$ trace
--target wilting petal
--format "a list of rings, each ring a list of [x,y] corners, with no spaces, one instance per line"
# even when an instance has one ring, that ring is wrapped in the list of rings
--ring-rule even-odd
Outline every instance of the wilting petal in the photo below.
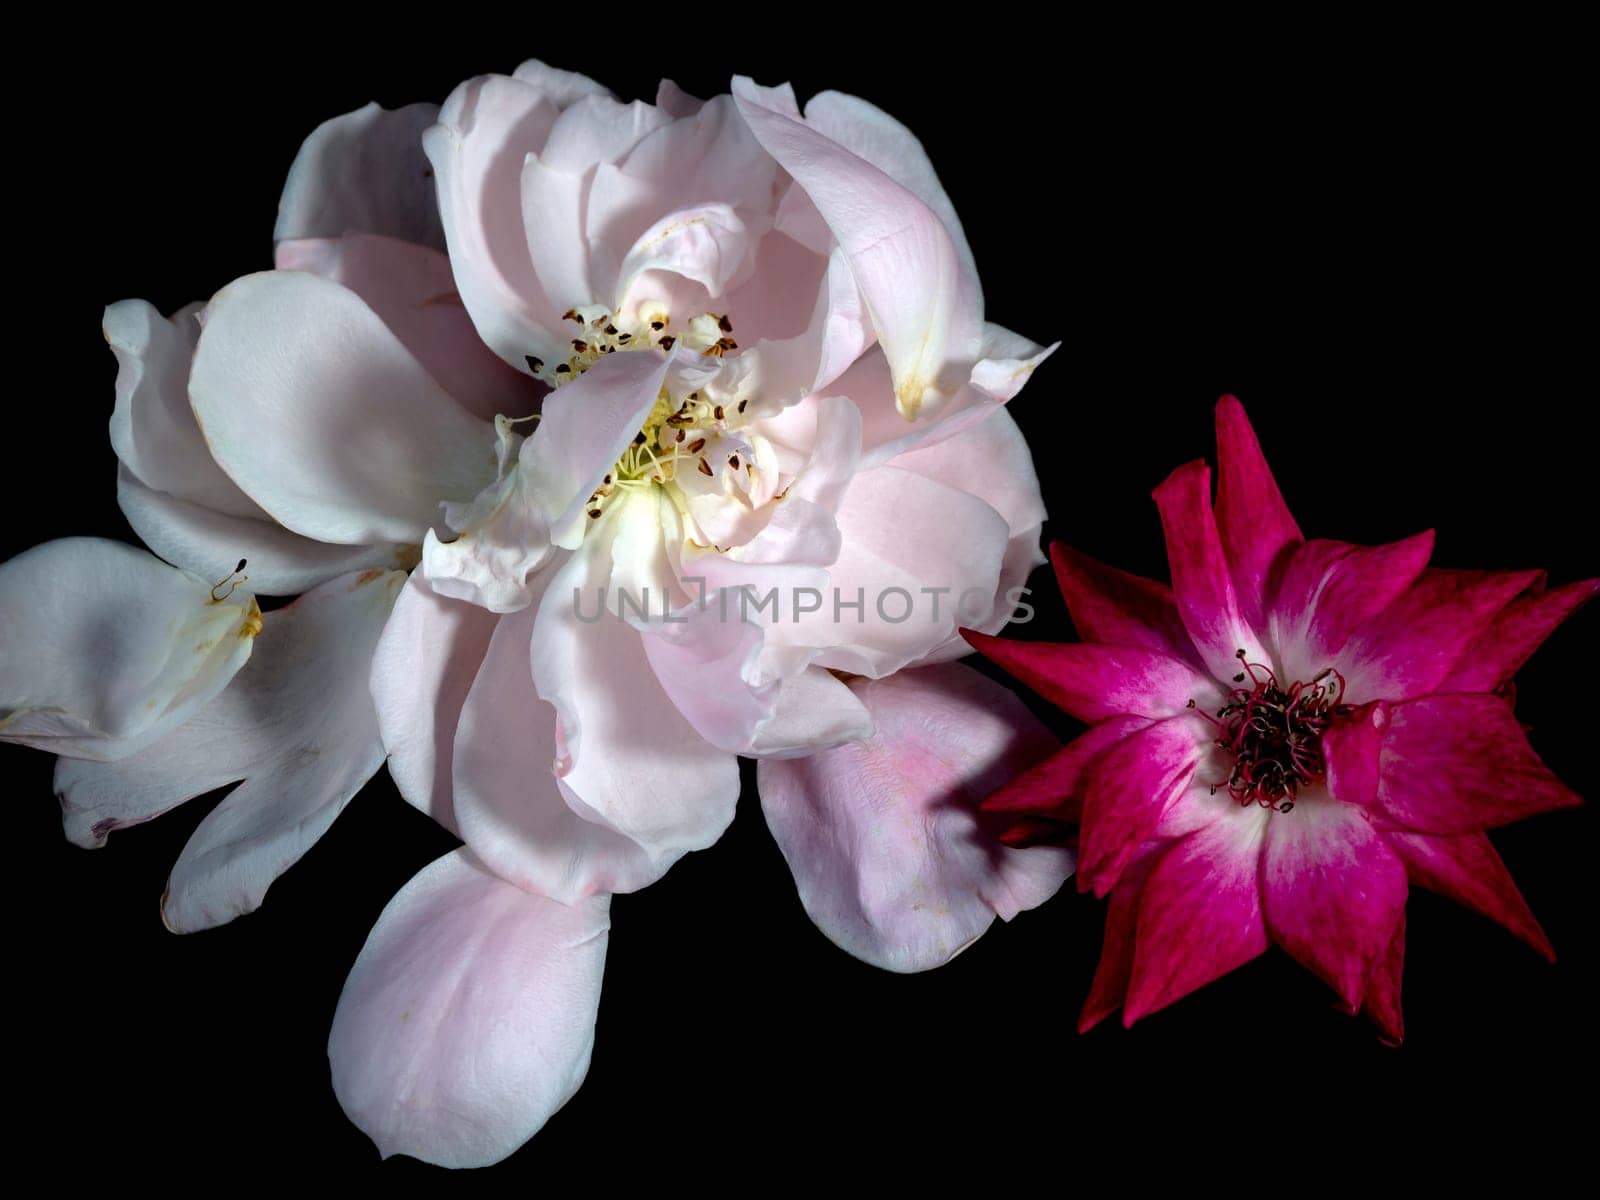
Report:
[[[1600,580],[1586,580],[1549,591],[1520,596],[1499,613],[1484,632],[1461,656],[1451,673],[1440,685],[1440,690],[1448,692],[1493,691],[1504,685],[1561,623],[1600,591]]]
[[[105,539],[71,538],[44,543],[0,565],[0,739],[66,755],[99,759],[120,759],[175,728],[224,689],[250,656],[262,620],[253,595],[243,588],[214,589],[211,582],[168,566],[142,550]]]
[[[1092,723],[1129,713],[1155,720],[1178,715],[1193,704],[1203,709],[1216,709],[1223,697],[1216,683],[1185,663],[1158,652],[1131,647],[1088,644],[1030,643],[1001,639],[967,630],[962,634],[976,650],[1077,719]]]
[[[941,218],[916,196],[873,165],[799,121],[763,104],[750,80],[740,77],[732,85],[738,108],[758,140],[803,187],[846,253],[891,366],[898,410],[910,420],[924,408],[935,414],[959,390],[980,353],[982,297],[977,279]]]
[[[257,650],[231,686],[164,739],[113,765],[61,762],[55,776],[69,837],[81,844],[97,844],[112,829],[147,819],[219,786],[245,780],[201,821],[173,868],[161,910],[169,929],[185,933],[222,924],[259,906],[270,885],[311,847],[384,761],[366,676],[374,649],[404,575],[376,570],[335,580],[266,615]]]
[[[205,578],[218,579],[244,558],[252,589],[263,595],[293,596],[341,575],[368,568],[407,569],[416,561],[416,548],[386,544],[346,545],[320,542],[291,532],[269,518],[255,519],[229,516],[145,487],[124,467],[119,467],[117,486],[118,503],[134,532],[151,550],[170,563]]]
[[[434,192],[433,173],[422,150],[422,134],[439,116],[438,105],[414,104],[390,111],[373,104],[323,122],[303,143],[291,167],[280,199],[274,242],[304,238],[331,238],[354,232],[373,233],[443,250],[444,244]]]
[[[655,861],[635,842],[612,829],[579,816],[564,800],[556,775],[558,751],[555,710],[535,693],[529,657],[535,611],[531,608],[501,619],[462,709],[454,743],[454,807],[463,840],[495,874],[521,888],[570,905],[594,894],[634,891],[658,879],[674,859]]]
[[[1219,680],[1229,679],[1241,670],[1237,652],[1243,650],[1251,663],[1269,663],[1269,657],[1241,613],[1222,548],[1210,500],[1210,471],[1202,462],[1193,462],[1177,469],[1153,492],[1162,520],[1177,603],[1183,623],[1210,672]]]
[[[543,147],[560,110],[538,86],[507,77],[487,76],[471,79],[453,91],[440,113],[439,123],[423,134],[422,145],[437,174],[438,202],[448,250],[461,299],[485,343],[506,361],[520,370],[529,354],[553,363],[565,360],[566,341],[559,327],[561,312],[575,300],[557,304],[547,297],[536,274],[523,222],[520,181],[526,160]]]
[[[520,417],[532,412],[543,388],[493,354],[481,341],[459,297],[448,258],[433,249],[374,235],[357,234],[335,239],[307,239],[279,243],[274,254],[277,269],[306,271],[326,277],[356,293],[383,321],[447,393],[471,414],[490,421],[498,414]]]
[[[452,794],[452,756],[461,709],[478,673],[499,619],[476,605],[438,595],[419,571],[413,572],[397,600],[376,647],[371,666],[371,690],[390,773],[403,799],[457,833]]]
[[[870,714],[855,693],[832,673],[816,666],[782,681],[772,714],[759,728],[748,751],[751,756],[766,758],[796,758],[873,736],[874,725]]]
[[[1056,577],[1075,627],[1083,641],[1143,647],[1202,667],[1194,646],[1183,625],[1171,587],[1110,567],[1060,542],[1051,543],[1051,555]]]
[[[348,1116],[373,1139],[382,1155],[405,1154],[451,1168],[487,1165],[505,1157],[534,1135],[579,1088],[589,1065],[609,930],[609,897],[595,896],[570,907],[522,891],[492,876],[467,850],[457,850],[425,868],[397,893],[380,916],[347,979],[330,1032],[329,1051],[335,1093]]]
[[[1258,888],[1258,863],[1268,812],[1258,807],[1243,808],[1193,833],[1168,849],[1151,869],[1139,906],[1135,951],[1124,1008],[1124,1025],[1129,1025],[1259,956],[1268,946]]]
[[[1521,593],[1540,582],[1541,572],[1479,572],[1430,569],[1354,636],[1333,663],[1346,675],[1352,701],[1403,700],[1436,691],[1465,653],[1489,629],[1498,614]]]
[[[1121,872],[1155,828],[1169,802],[1188,787],[1208,742],[1203,721],[1187,715],[1158,722],[1132,733],[1108,749],[1090,771],[1084,799],[1080,847],[1079,889],[1104,897],[1117,882]]]
[[[1528,743],[1507,702],[1494,695],[1440,695],[1393,706],[1389,709],[1380,755],[1381,776],[1376,797],[1377,809],[1389,820],[1416,832],[1448,835],[1470,833],[1581,802],[1543,764]]]
[[[266,514],[240,490],[212,458],[190,406],[188,386],[191,363],[200,331],[196,306],[181,310],[169,321],[145,301],[129,300],[108,306],[101,328],[117,360],[116,400],[110,423],[111,443],[122,465],[144,486],[228,516],[266,520]],[[229,558],[229,565],[240,557],[237,552]]]
[[[1116,717],[1097,725],[1049,757],[1029,768],[987,796],[980,806],[985,813],[1042,815],[1064,822],[1079,822],[1088,782],[1095,767],[1120,742],[1150,725],[1150,720],[1140,717]]]
[[[1268,931],[1275,941],[1337,991],[1352,1015],[1360,1008],[1370,975],[1381,963],[1404,911],[1407,888],[1404,867],[1358,807],[1319,797],[1303,797],[1291,812],[1274,814],[1268,821],[1262,863],[1261,888]]]
[[[1433,547],[1433,533],[1428,531],[1400,542],[1373,548],[1320,539],[1301,544],[1283,556],[1280,581],[1266,624],[1286,680],[1308,680],[1329,664],[1356,631],[1364,627],[1417,579],[1425,567]]]
[[[886,680],[856,680],[851,687],[873,716],[877,732],[868,740],[791,761],[761,761],[757,781],[767,822],[793,872],[807,913],[836,945],[870,964],[901,972],[927,970],[947,961],[983,933],[997,914],[1006,919],[1051,897],[1071,871],[1071,852],[1049,847],[1019,850],[1002,847],[981,833],[976,814],[977,801],[1015,772],[1048,751],[1055,742],[1012,693],[959,663],[899,672]]]
[[[710,746],[687,721],[661,687],[646,660],[639,634],[603,605],[611,573],[611,544],[616,511],[613,507],[591,528],[582,546],[556,571],[538,608],[531,652],[534,682],[540,697],[554,705],[558,715],[558,771],[575,811],[629,836],[660,862],[712,844],[731,821],[740,786],[735,756]]]
[[[1230,570],[1236,596],[1243,616],[1256,630],[1265,628],[1265,603],[1269,590],[1272,569],[1284,552],[1302,540],[1301,532],[1283,499],[1243,407],[1235,397],[1225,395],[1216,407],[1216,436],[1218,447],[1218,487],[1215,511],[1220,542]]]
[[[1404,1026],[1401,1005],[1401,985],[1403,970],[1405,942],[1405,914],[1402,910],[1386,951],[1373,968],[1362,1003],[1362,1011],[1378,1028],[1384,1043],[1397,1047],[1404,1040]]]
[[[376,315],[352,291],[307,273],[281,270],[244,277],[218,293],[211,303],[190,379],[190,397],[212,455],[246,492],[284,526],[318,540],[351,544],[382,542],[420,543],[444,500],[470,498],[492,478],[491,427],[459,408]]]
[[[1554,949],[1519,891],[1503,861],[1485,834],[1475,833],[1452,837],[1436,837],[1392,831],[1384,835],[1389,847],[1403,861],[1410,882],[1444,896],[1504,926],[1551,961],[1555,959]]]

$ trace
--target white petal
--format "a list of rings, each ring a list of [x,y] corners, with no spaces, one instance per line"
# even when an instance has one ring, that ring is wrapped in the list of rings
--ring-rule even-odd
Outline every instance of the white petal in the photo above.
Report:
[[[244,277],[217,294],[209,308],[190,380],[190,397],[212,455],[242,489],[284,526],[317,540],[350,544],[385,542],[420,543],[445,499],[470,499],[493,477],[492,427],[465,412],[439,386],[371,309],[352,292],[327,280],[298,271],[272,271]]]
[[[570,905],[596,893],[629,892],[646,886],[662,874],[673,859],[655,862],[637,843],[610,828],[581,817],[565,801],[557,777],[556,712],[535,692],[530,665],[530,642],[536,612],[531,609],[502,618],[462,710],[454,747],[455,809],[464,841],[494,873],[521,888]]]
[[[96,845],[113,829],[142,821],[224,784],[244,780],[201,821],[174,866],[162,907],[164,921],[177,933],[218,926],[258,907],[270,885],[313,845],[384,760],[368,683],[371,660],[383,623],[405,578],[401,573],[373,570],[331,581],[266,616],[257,651],[231,686],[166,737],[116,764],[61,762],[55,775],[69,837],[80,844]]]
[[[875,729],[871,715],[849,687],[824,668],[811,667],[782,682],[773,714],[760,728],[748,753],[755,757],[794,758],[871,737]]]
[[[710,746],[694,729],[655,679],[637,632],[602,605],[611,575],[611,543],[615,518],[610,510],[593,527],[581,546],[554,575],[540,606],[532,642],[533,676],[538,695],[555,706],[559,719],[560,775],[580,813],[607,824],[640,844],[658,861],[710,845],[730,823],[740,787],[735,756]]]
[[[459,297],[448,259],[436,250],[375,235],[356,234],[336,239],[309,239],[281,242],[274,251],[277,269],[310,271],[343,285],[364,300],[449,395],[471,414],[490,421],[498,414],[520,417],[533,412],[544,388],[509,366],[482,343]]]
[[[741,113],[760,142],[807,192],[847,256],[891,368],[898,410],[908,419],[937,412],[959,391],[977,357],[981,340],[982,295],[976,277],[941,218],[918,197],[875,166],[805,124],[761,104],[748,79],[736,78],[732,87]]]
[[[483,76],[460,85],[441,109],[439,123],[424,134],[423,146],[437,173],[439,208],[460,297],[485,343],[513,367],[524,369],[527,354],[552,362],[563,361],[567,345],[560,328],[560,314],[572,301],[555,306],[542,289],[530,257],[520,201],[520,181],[525,160],[542,148],[560,111],[539,87],[509,77]]]
[[[212,582],[164,564],[141,549],[99,538],[68,538],[42,544],[0,565],[0,739],[68,755],[101,759],[122,758],[174,728],[223,689],[249,658],[262,619],[252,593],[243,587],[213,591]]]
[[[334,1089],[344,1110],[385,1155],[404,1154],[449,1167],[483,1166],[503,1159],[530,1138],[579,1088],[589,1066],[609,929],[609,897],[593,897],[571,908],[521,891],[489,874],[468,851],[458,850],[436,861],[413,878],[385,907],[351,971],[335,1014],[329,1043]]]
[[[986,795],[1057,748],[1055,741],[1009,690],[956,663],[900,672],[887,680],[856,680],[851,687],[877,724],[871,739],[798,759],[760,761],[757,780],[768,824],[794,875],[806,911],[833,943],[867,963],[902,973],[943,965],[985,932],[997,914],[1005,920],[1052,897],[1073,868],[1071,851],[1053,848],[1010,849],[988,836],[979,825],[976,806]]]
[[[404,800],[457,833],[452,794],[452,750],[463,704],[481,665],[498,620],[495,615],[475,605],[437,595],[420,571],[414,571],[401,592],[378,641],[371,668],[371,690],[390,773]]]
[[[338,237],[351,232],[375,233],[441,249],[443,244],[431,170],[422,149],[422,134],[439,116],[436,104],[412,104],[390,112],[370,103],[363,108],[325,121],[304,141],[291,167],[280,200],[274,240]]]
[[[726,204],[709,204],[666,215],[644,232],[627,253],[622,264],[615,294],[619,310],[631,308],[630,295],[635,284],[646,273],[664,272],[698,284],[708,298],[715,300],[749,276],[752,269],[755,246],[739,216]],[[686,309],[669,301],[669,311],[693,311],[694,305]]]
[[[252,589],[264,595],[293,596],[338,576],[366,568],[407,569],[417,561],[416,547],[382,544],[369,546],[322,543],[287,530],[269,518],[255,519],[229,516],[144,487],[125,467],[118,468],[117,500],[131,527],[151,550],[172,564],[214,581],[222,577],[240,560],[245,558]]]
[[[549,66],[537,59],[530,59],[519,65],[513,73],[513,78],[533,86],[559,108],[565,108],[590,95],[611,96],[609,89],[590,78],[579,73]]]

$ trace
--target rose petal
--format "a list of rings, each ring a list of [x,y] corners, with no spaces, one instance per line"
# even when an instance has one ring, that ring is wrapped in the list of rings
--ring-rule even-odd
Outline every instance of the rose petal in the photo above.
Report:
[[[1302,535],[1279,490],[1242,404],[1233,396],[1224,396],[1216,406],[1216,436],[1218,447],[1218,487],[1215,512],[1218,531],[1242,615],[1257,630],[1265,627],[1265,604],[1273,568],[1284,552],[1302,541]]]
[[[1160,582],[1139,577],[1101,563],[1058,541],[1050,546],[1056,577],[1074,624],[1082,641],[1143,647],[1202,667],[1194,646],[1183,625],[1172,589]]]
[[[1513,880],[1504,863],[1485,833],[1475,833],[1454,837],[1434,837],[1391,830],[1384,835],[1389,846],[1403,862],[1410,882],[1446,897],[1498,923],[1553,962],[1555,951]]]
[[[1130,734],[1110,747],[1090,771],[1084,798],[1080,842],[1079,889],[1104,897],[1116,883],[1124,867],[1154,830],[1170,800],[1187,788],[1205,751],[1206,735],[1201,721],[1188,715],[1157,722]]]
[[[1556,628],[1600,591],[1600,580],[1585,580],[1550,591],[1520,596],[1505,607],[1462,655],[1449,675],[1440,685],[1440,691],[1492,691],[1504,686]]]

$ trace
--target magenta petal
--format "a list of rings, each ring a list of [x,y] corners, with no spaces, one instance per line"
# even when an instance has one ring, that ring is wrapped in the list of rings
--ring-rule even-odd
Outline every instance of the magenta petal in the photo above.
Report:
[[[1199,460],[1176,469],[1154,492],[1163,527],[1174,588],[1182,621],[1207,668],[1217,679],[1228,679],[1239,671],[1238,650],[1244,650],[1251,662],[1266,663],[1270,659],[1241,614],[1210,502],[1210,470]]]
[[[1049,547],[1056,577],[1076,629],[1082,641],[1138,646],[1197,663],[1194,647],[1182,623],[1172,589],[1166,585],[1110,567],[1058,541]]]
[[[1322,748],[1327,774],[1326,787],[1335,800],[1369,809],[1375,804],[1380,775],[1380,755],[1384,729],[1388,720],[1388,706],[1381,703],[1363,706],[1334,723],[1322,737]]]
[[[1386,951],[1404,909],[1407,887],[1405,868],[1358,807],[1329,799],[1304,800],[1290,813],[1275,814],[1268,823],[1263,856],[1262,889],[1267,926],[1273,939],[1334,988],[1352,1014],[1359,1010],[1370,973]]]
[[[1538,582],[1542,575],[1537,571],[1515,572],[1453,571],[1430,569],[1348,642],[1334,664],[1346,674],[1350,695],[1361,702],[1377,699],[1403,700],[1435,692],[1468,650],[1515,597]]]
[[[1151,872],[1139,906],[1135,954],[1122,1018],[1127,1026],[1259,956],[1268,946],[1257,880],[1258,862],[1268,810],[1253,807],[1242,809],[1191,834],[1165,852]]]
[[[1552,591],[1522,596],[1512,602],[1496,616],[1485,632],[1465,651],[1440,689],[1444,691],[1493,691],[1506,684],[1556,628],[1600,591],[1600,578],[1570,584]]]
[[[1378,1027],[1382,1041],[1391,1046],[1399,1046],[1404,1039],[1404,1026],[1401,1005],[1401,989],[1405,944],[1405,915],[1403,910],[1385,952],[1373,969],[1362,1004],[1362,1013]]]
[[[1506,702],[1493,694],[1432,696],[1391,707],[1383,737],[1376,805],[1386,818],[1413,831],[1448,835],[1475,832],[1581,802],[1537,757]]]
[[[1096,726],[1047,758],[1022,773],[985,798],[980,805],[981,811],[991,814],[1021,813],[1046,815],[1064,821],[1078,822],[1090,773],[1108,751],[1129,736],[1151,725],[1148,719],[1134,715],[1110,719]]]
[[[1269,620],[1274,642],[1278,646],[1286,675],[1292,679],[1310,678],[1364,626],[1413,583],[1426,566],[1433,547],[1432,530],[1398,542],[1374,548],[1320,539],[1305,543],[1288,555]]]
[[[1273,565],[1284,551],[1302,540],[1302,536],[1281,495],[1242,404],[1230,394],[1219,400],[1215,416],[1218,451],[1218,487],[1215,513],[1222,547],[1228,563],[1242,615],[1257,629],[1264,625],[1263,603]]]
[[[1144,887],[1151,870],[1160,857],[1160,847],[1153,845],[1129,863],[1119,884],[1110,894],[1102,952],[1088,996],[1079,1017],[1078,1032],[1087,1032],[1123,1005],[1132,971],[1135,950],[1137,918]]]
[[[1190,784],[1206,740],[1197,719],[1186,717],[1159,722],[1120,741],[1094,767],[1089,780],[1080,835],[1079,888],[1103,897],[1113,888],[1127,862],[1154,830],[1169,802]]]
[[[1030,643],[1007,640],[964,629],[961,634],[979,652],[1075,718],[1091,724],[1126,713],[1160,720],[1183,712],[1192,700],[1202,708],[1216,708],[1222,701],[1216,682],[1170,656],[1139,648],[1093,644]]]
[[[1446,897],[1500,924],[1553,962],[1556,957],[1553,948],[1486,834],[1477,833],[1448,838],[1392,832],[1386,834],[1389,845],[1403,862],[1412,883]]]

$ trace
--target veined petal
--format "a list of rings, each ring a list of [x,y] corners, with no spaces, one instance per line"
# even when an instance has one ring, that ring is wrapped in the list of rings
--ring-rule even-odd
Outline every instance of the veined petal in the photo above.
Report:
[[[437,516],[442,500],[473,497],[493,476],[491,427],[466,413],[438,385],[381,320],[352,291],[303,271],[274,271],[241,278],[219,293],[211,302],[190,379],[190,397],[211,454],[248,495],[287,528],[322,541],[355,544],[379,542],[419,543]]]
[[[1411,831],[1449,835],[1470,833],[1581,802],[1537,757],[1507,703],[1496,695],[1435,695],[1389,707],[1383,733],[1376,807],[1383,817]]]
[[[1211,674],[1219,680],[1229,679],[1241,669],[1238,652],[1243,650],[1251,662],[1267,664],[1271,660],[1241,612],[1222,547],[1210,500],[1210,470],[1198,460],[1177,469],[1153,493],[1160,512],[1180,617]]]
[[[1134,715],[1156,720],[1177,716],[1192,705],[1213,710],[1222,703],[1222,693],[1215,681],[1169,655],[1137,647],[1029,642],[1002,639],[966,630],[962,634],[974,648],[1047,699],[1081,721],[1092,723],[1123,715]]]
[[[166,565],[144,551],[105,539],[71,538],[43,543],[0,565],[0,739],[64,755],[100,759],[120,759],[175,728],[216,697],[249,659],[262,619],[253,595],[243,588],[214,588],[211,582]]]
[[[535,692],[530,665],[530,642],[537,611],[531,608],[501,619],[461,711],[453,749],[454,808],[463,840],[495,874],[521,888],[569,905],[596,894],[635,891],[660,877],[673,859],[655,861],[635,842],[611,828],[580,816],[564,799],[556,774],[558,758],[556,711]]]
[[[1403,862],[1410,882],[1448,898],[1502,925],[1553,962],[1555,951],[1498,854],[1486,834],[1474,833],[1451,837],[1436,837],[1390,830],[1383,835],[1389,847]]]
[[[177,933],[218,926],[258,907],[270,885],[318,840],[354,795],[383,763],[383,751],[367,680],[371,657],[404,575],[374,570],[333,580],[266,616],[257,651],[232,684],[168,736],[116,764],[61,762],[55,779],[69,837],[81,844],[96,844],[112,829],[141,821],[224,784],[245,780],[200,822],[173,868],[162,905],[163,919]]]
[[[1600,591],[1600,580],[1585,580],[1546,592],[1541,587],[1512,601],[1493,620],[1483,634],[1466,649],[1447,678],[1440,685],[1440,691],[1494,691],[1506,684],[1556,628]]]
[[[1270,588],[1273,568],[1285,552],[1302,541],[1302,535],[1279,490],[1242,404],[1233,396],[1224,396],[1216,406],[1216,436],[1218,447],[1218,486],[1215,512],[1220,542],[1233,580],[1234,590],[1242,615],[1256,630],[1265,628],[1265,603]]]
[[[499,618],[479,606],[437,594],[420,571],[413,572],[400,593],[377,644],[371,666],[371,691],[390,773],[403,799],[458,834],[453,802],[453,748],[463,705],[483,662]]]
[[[1382,962],[1404,910],[1407,888],[1405,868],[1359,807],[1320,797],[1302,797],[1291,813],[1274,814],[1268,822],[1263,853],[1261,887],[1269,936],[1338,992],[1351,1015],[1360,1009],[1370,976]]]
[[[978,356],[982,333],[982,294],[976,277],[944,222],[927,204],[875,166],[804,123],[765,105],[749,79],[738,77],[732,88],[739,110],[757,139],[806,191],[845,252],[892,370],[897,406],[906,419],[938,412],[960,389]]]
[[[806,911],[830,940],[861,960],[893,971],[919,971],[941,965],[981,936],[997,914],[1006,919],[1053,896],[1072,869],[1071,852],[1050,847],[1019,850],[1002,847],[982,834],[976,814],[978,800],[1022,767],[1048,751],[1055,742],[1010,692],[960,664],[940,664],[850,686],[874,718],[876,733],[869,740],[789,761],[763,760],[758,766],[758,784],[769,827],[792,870]]]
[[[1258,886],[1258,863],[1269,812],[1253,805],[1201,828],[1170,847],[1153,866],[1139,901],[1135,950],[1123,1013],[1127,1026],[1259,956],[1268,946]]]
[[[1169,803],[1189,786],[1208,742],[1202,721],[1187,714],[1148,725],[1113,744],[1089,771],[1081,820],[1079,889],[1103,897],[1112,889],[1129,861],[1155,829]]]
[[[289,171],[279,203],[274,242],[304,238],[335,238],[351,232],[373,233],[439,249],[444,245],[430,166],[422,150],[422,134],[439,117],[438,105],[418,103],[390,111],[374,103],[324,122],[303,142]]]
[[[444,856],[419,873],[389,902],[366,941],[341,994],[328,1043],[335,1093],[348,1116],[374,1141],[382,1155],[405,1154],[446,1167],[483,1166],[503,1159],[534,1135],[579,1088],[589,1065],[609,930],[609,896],[594,896],[570,908],[498,880],[465,849]]]

